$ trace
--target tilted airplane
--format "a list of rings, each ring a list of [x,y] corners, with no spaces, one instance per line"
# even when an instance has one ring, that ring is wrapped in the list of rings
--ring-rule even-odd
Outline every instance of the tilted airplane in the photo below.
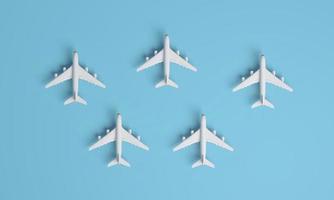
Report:
[[[116,145],[116,158],[109,163],[108,166],[109,167],[119,164],[130,168],[130,164],[123,158],[122,157],[122,141],[127,142],[141,148],[145,150],[149,150],[149,148],[144,144],[140,141],[140,136],[135,137],[132,133],[131,129],[128,131],[123,128],[122,123],[122,119],[121,114],[118,113],[116,119],[116,126],[112,131],[108,130],[107,129],[107,134],[103,137],[101,139],[99,135],[99,140],[89,148],[90,151],[94,149],[98,148],[107,144],[115,141]]]
[[[160,63],[163,63],[164,69],[164,80],[161,81],[154,87],[159,88],[163,86],[171,86],[178,89],[178,85],[170,79],[170,63],[174,63],[179,65],[187,69],[189,69],[196,72],[198,70],[188,62],[188,57],[182,58],[179,51],[175,52],[170,48],[170,41],[168,35],[165,35],[164,41],[164,45],[163,49],[159,52],[155,50],[154,53],[155,54],[150,60],[148,56],[147,58],[146,56],[146,62],[137,69],[137,72],[144,70],[153,66]]]
[[[206,159],[206,148],[207,142],[214,144],[218,146],[226,149],[230,151],[235,151],[232,147],[225,143],[224,138],[224,137],[220,138],[216,135],[216,131],[211,132],[207,127],[206,123],[206,119],[205,115],[202,114],[201,119],[200,129],[195,132],[191,131],[191,135],[187,138],[183,137],[182,139],[183,141],[173,149],[174,152],[191,145],[200,142],[201,158],[201,159],[196,162],[192,165],[192,168],[196,168],[196,167],[204,165],[214,168],[215,166],[213,163]]]
[[[63,69],[63,73],[59,75],[56,72],[54,75],[55,78],[44,87],[47,88],[51,87],[68,80],[72,78],[73,96],[68,99],[64,102],[64,106],[65,105],[75,102],[80,103],[86,105],[87,103],[85,100],[78,95],[79,83],[79,79],[84,80],[92,84],[94,84],[100,87],[104,88],[106,87],[103,83],[98,80],[97,81],[97,76],[96,74],[92,75],[88,72],[88,68],[83,69],[80,65],[79,63],[79,59],[77,51],[74,51],[73,56],[73,61],[71,66],[70,66],[67,70],[65,66]]]
[[[264,55],[260,55],[260,67],[256,72],[250,71],[251,76],[246,79],[242,76],[242,82],[233,89],[233,92],[237,91],[244,88],[259,82],[260,96],[260,100],[256,101],[252,106],[252,108],[255,108],[259,106],[266,106],[274,109],[274,105],[267,100],[266,97],[266,83],[270,83],[274,85],[289,91],[292,92],[293,90],[290,86],[285,83],[284,82],[284,77],[278,78],[275,71],[270,72],[267,68],[266,64],[266,60]]]

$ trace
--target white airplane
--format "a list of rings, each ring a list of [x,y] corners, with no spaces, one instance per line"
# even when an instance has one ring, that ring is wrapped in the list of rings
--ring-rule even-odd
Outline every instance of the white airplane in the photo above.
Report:
[[[146,57],[146,62],[137,69],[137,72],[141,71],[148,68],[160,63],[163,63],[164,67],[164,80],[161,81],[154,87],[159,88],[163,86],[171,86],[178,89],[178,85],[170,79],[170,64],[171,62],[179,65],[187,69],[189,69],[196,72],[198,70],[188,62],[188,57],[182,58],[179,51],[175,52],[170,48],[170,41],[168,36],[166,33],[164,40],[164,45],[163,49],[158,52],[156,49],[154,52],[155,55],[150,59],[149,57]]]
[[[122,118],[120,114],[118,112],[116,120],[116,126],[111,132],[108,128],[107,133],[104,137],[98,137],[99,141],[92,145],[89,149],[90,151],[105,145],[111,142],[116,142],[116,158],[109,163],[107,167],[111,167],[118,164],[123,166],[130,167],[130,165],[126,160],[122,158],[122,141],[127,142],[141,148],[145,150],[149,150],[149,148],[144,144],[140,141],[140,136],[135,137],[132,133],[131,129],[128,131],[123,128],[122,123]]]
[[[226,149],[230,151],[235,151],[232,147],[225,143],[224,138],[224,137],[220,138],[216,135],[216,131],[215,130],[212,132],[207,128],[206,123],[206,119],[205,115],[202,114],[201,118],[201,122],[200,129],[195,132],[191,130],[191,134],[192,135],[187,138],[183,137],[182,139],[183,141],[173,149],[174,152],[191,145],[200,142],[201,158],[201,159],[196,162],[192,165],[192,168],[196,168],[196,167],[204,165],[214,168],[215,166],[213,163],[206,159],[206,148],[207,142],[214,144],[218,146]]]
[[[252,106],[252,108],[255,108],[259,106],[266,106],[274,109],[274,105],[267,100],[266,97],[266,83],[270,83],[276,86],[280,87],[289,91],[292,92],[293,90],[290,86],[285,83],[284,82],[284,77],[278,78],[275,71],[270,72],[267,68],[266,63],[265,56],[261,54],[260,59],[260,68],[256,72],[250,71],[251,76],[246,79],[242,76],[242,82],[233,89],[233,92],[237,91],[244,88],[259,82],[260,96],[260,100],[256,101]]]
[[[55,78],[44,87],[47,88],[51,87],[68,80],[72,78],[73,96],[68,99],[64,102],[64,106],[65,105],[75,102],[80,103],[86,105],[87,103],[85,100],[78,95],[79,83],[80,79],[96,85],[103,88],[107,88],[106,87],[103,83],[98,80],[97,79],[97,74],[92,75],[88,72],[88,68],[83,69],[80,65],[79,63],[79,59],[77,51],[74,51],[73,56],[73,60],[72,65],[68,68],[64,67],[63,69],[63,73],[59,75],[56,72],[54,75]]]

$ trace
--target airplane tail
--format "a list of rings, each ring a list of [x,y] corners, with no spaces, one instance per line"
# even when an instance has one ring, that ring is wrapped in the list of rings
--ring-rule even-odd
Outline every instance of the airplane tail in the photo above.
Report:
[[[270,108],[274,109],[274,105],[270,102],[268,100],[264,99],[263,103],[261,100],[256,101],[252,106],[251,108],[255,108],[261,106],[266,106]]]
[[[158,88],[165,86],[170,86],[176,88],[178,88],[178,85],[176,83],[169,79],[165,80],[160,81],[158,84],[157,83],[155,87]]]
[[[79,96],[78,95],[75,99],[74,96],[73,96],[69,98],[64,102],[64,105],[67,105],[75,102],[80,103],[86,105],[87,105],[87,103],[84,99]]]
[[[126,167],[130,167],[130,164],[124,159],[120,157],[119,159],[116,158],[109,163],[108,166],[109,167],[111,167],[117,165],[117,164],[122,165]]]
[[[197,161],[192,165],[192,168],[195,168],[200,166],[205,165],[211,168],[215,168],[215,165],[211,162],[209,160],[205,159],[203,160],[201,159]]]

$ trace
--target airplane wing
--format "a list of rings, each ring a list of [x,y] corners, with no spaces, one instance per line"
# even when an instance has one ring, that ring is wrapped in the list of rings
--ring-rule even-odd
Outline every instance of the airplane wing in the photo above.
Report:
[[[90,147],[89,150],[92,150],[98,148],[111,142],[115,141],[116,134],[116,130],[114,129],[106,135],[97,142]]]
[[[234,149],[230,146],[224,142],[225,141],[221,139],[210,131],[211,130],[206,129],[205,134],[207,141],[211,143],[226,149],[230,151],[234,151]]]
[[[48,83],[45,87],[46,88],[48,88],[56,85],[67,80],[71,79],[72,77],[72,67],[71,65],[68,69],[58,76]]]
[[[103,83],[98,80],[88,72],[85,70],[84,70],[81,66],[75,69],[78,69],[79,73],[79,78],[88,82],[96,85],[103,88],[107,87],[103,84]]]
[[[123,128],[121,132],[121,136],[124,141],[134,145],[140,148],[147,150],[149,150],[149,148],[139,140]]]
[[[266,82],[270,83],[274,85],[287,90],[291,92],[294,90],[288,85],[278,78],[272,73],[268,70],[267,69],[265,74],[266,80]]]
[[[259,70],[258,70],[249,77],[245,80],[243,81],[233,89],[233,92],[237,91],[244,88],[259,82]]]
[[[200,129],[198,130],[190,136],[183,141],[173,149],[173,151],[177,151],[191,145],[195,143],[198,143],[200,140]]]
[[[147,61],[142,65],[138,68],[137,67],[137,72],[138,72],[153,66],[159,63],[163,62],[163,55],[164,51],[163,48],[160,52],[155,55],[150,59]]]
[[[171,62],[175,63],[183,67],[191,70],[196,72],[198,70],[188,62],[186,60],[176,53],[171,49],[169,49],[169,53],[171,57]]]

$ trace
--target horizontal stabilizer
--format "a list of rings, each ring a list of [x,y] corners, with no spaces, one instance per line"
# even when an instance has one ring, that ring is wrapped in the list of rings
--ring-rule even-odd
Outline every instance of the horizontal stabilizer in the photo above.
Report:
[[[192,165],[192,168],[195,168],[200,166],[205,165],[211,168],[215,168],[215,165],[211,162],[209,160],[205,159],[203,160],[201,159],[199,160]]]
[[[255,108],[261,106],[266,106],[270,108],[274,109],[274,105],[270,102],[268,100],[264,99],[263,103],[261,100],[256,101],[252,106],[251,108]]]
[[[130,167],[130,165],[125,159],[121,158],[117,159],[116,157],[115,159],[111,161],[108,165],[108,167],[111,167],[117,165],[122,165],[126,167]]]
[[[176,88],[178,88],[178,85],[174,82],[169,79],[165,80],[163,80],[158,83],[155,87],[158,88],[165,86],[170,86]]]
[[[71,97],[64,102],[64,105],[67,105],[75,102],[80,103],[86,105],[87,105],[87,103],[84,99],[79,96],[78,95],[75,99],[74,96]]]

